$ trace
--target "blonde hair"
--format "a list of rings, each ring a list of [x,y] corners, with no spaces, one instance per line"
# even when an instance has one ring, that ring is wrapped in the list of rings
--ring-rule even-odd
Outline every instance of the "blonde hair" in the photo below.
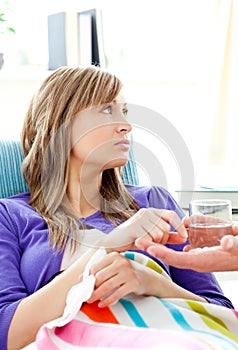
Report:
[[[23,149],[25,157],[22,168],[24,178],[30,190],[30,204],[37,210],[47,223],[49,231],[49,243],[58,250],[64,249],[69,237],[74,247],[77,240],[77,234],[80,228],[77,218],[67,205],[66,191],[68,178],[69,156],[71,148],[70,139],[70,131],[73,118],[76,114],[85,109],[113,101],[119,93],[122,85],[119,79],[113,75],[94,66],[85,68],[79,67],[72,68],[68,67],[60,67],[45,79],[31,101],[25,119],[21,136]],[[102,197],[100,210],[105,218],[116,225],[132,216],[139,208],[136,202],[129,194],[121,179],[119,168],[104,170],[100,192]]]

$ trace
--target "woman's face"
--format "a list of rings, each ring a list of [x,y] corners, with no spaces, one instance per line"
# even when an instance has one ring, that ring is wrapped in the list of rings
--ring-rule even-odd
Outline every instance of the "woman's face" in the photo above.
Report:
[[[109,103],[81,111],[75,118],[72,125],[71,136],[71,143],[72,147],[70,157],[70,162],[71,166],[75,165],[78,167],[87,166],[89,165],[94,166],[101,171],[107,169],[125,165],[128,159],[128,156],[130,144],[127,135],[131,130],[132,128],[126,119],[127,109],[127,105],[122,94],[119,94],[115,100]]]

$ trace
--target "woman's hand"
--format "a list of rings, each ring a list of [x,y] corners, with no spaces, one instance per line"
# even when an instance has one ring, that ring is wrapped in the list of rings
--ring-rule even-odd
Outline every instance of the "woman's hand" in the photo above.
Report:
[[[136,248],[134,243],[137,238],[143,237],[151,241],[164,244],[169,243],[174,244],[179,243],[177,244],[184,243],[187,239],[187,231],[182,221],[174,211],[154,208],[144,208],[139,210],[136,214],[116,228],[109,234],[105,238],[101,244],[104,245],[108,252],[113,251],[123,251]],[[171,230],[172,228],[176,231],[175,232]]]
[[[119,299],[130,293],[133,293],[137,295],[150,295],[154,293],[153,286],[153,280],[155,277],[154,273],[158,275],[156,272],[137,262],[131,260],[116,252],[112,252],[107,255],[90,269],[90,273],[95,275],[96,279],[95,286],[95,290],[92,296],[89,300],[90,303],[101,299],[99,306],[103,307],[113,303]]]
[[[168,278],[155,271],[154,270],[139,263],[131,260],[116,252],[113,252],[106,255],[103,259],[93,266],[91,267],[90,271],[96,278],[95,289],[91,297],[88,301],[90,303],[100,299],[99,307],[105,307],[117,301],[130,293],[134,293],[136,295],[152,295],[163,298],[185,298],[202,301],[206,301],[204,299],[178,286]]]

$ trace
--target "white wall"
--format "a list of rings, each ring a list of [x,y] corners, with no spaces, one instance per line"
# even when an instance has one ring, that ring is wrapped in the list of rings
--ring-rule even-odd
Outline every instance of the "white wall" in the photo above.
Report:
[[[0,73],[0,117],[1,122],[0,135],[0,139],[19,139],[20,132],[25,115],[32,95],[42,79],[41,76],[34,76],[29,73],[21,72],[11,74],[10,72],[7,72],[3,69]]]

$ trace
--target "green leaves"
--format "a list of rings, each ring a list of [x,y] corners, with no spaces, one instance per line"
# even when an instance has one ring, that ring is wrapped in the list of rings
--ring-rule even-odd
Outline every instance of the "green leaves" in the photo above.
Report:
[[[7,25],[8,21],[5,17],[7,15],[3,12],[1,12],[0,15],[0,34],[5,34],[7,32],[14,34],[15,34],[15,29],[12,27]],[[8,2],[4,2],[4,3],[6,6],[6,11],[9,11],[9,6]]]

